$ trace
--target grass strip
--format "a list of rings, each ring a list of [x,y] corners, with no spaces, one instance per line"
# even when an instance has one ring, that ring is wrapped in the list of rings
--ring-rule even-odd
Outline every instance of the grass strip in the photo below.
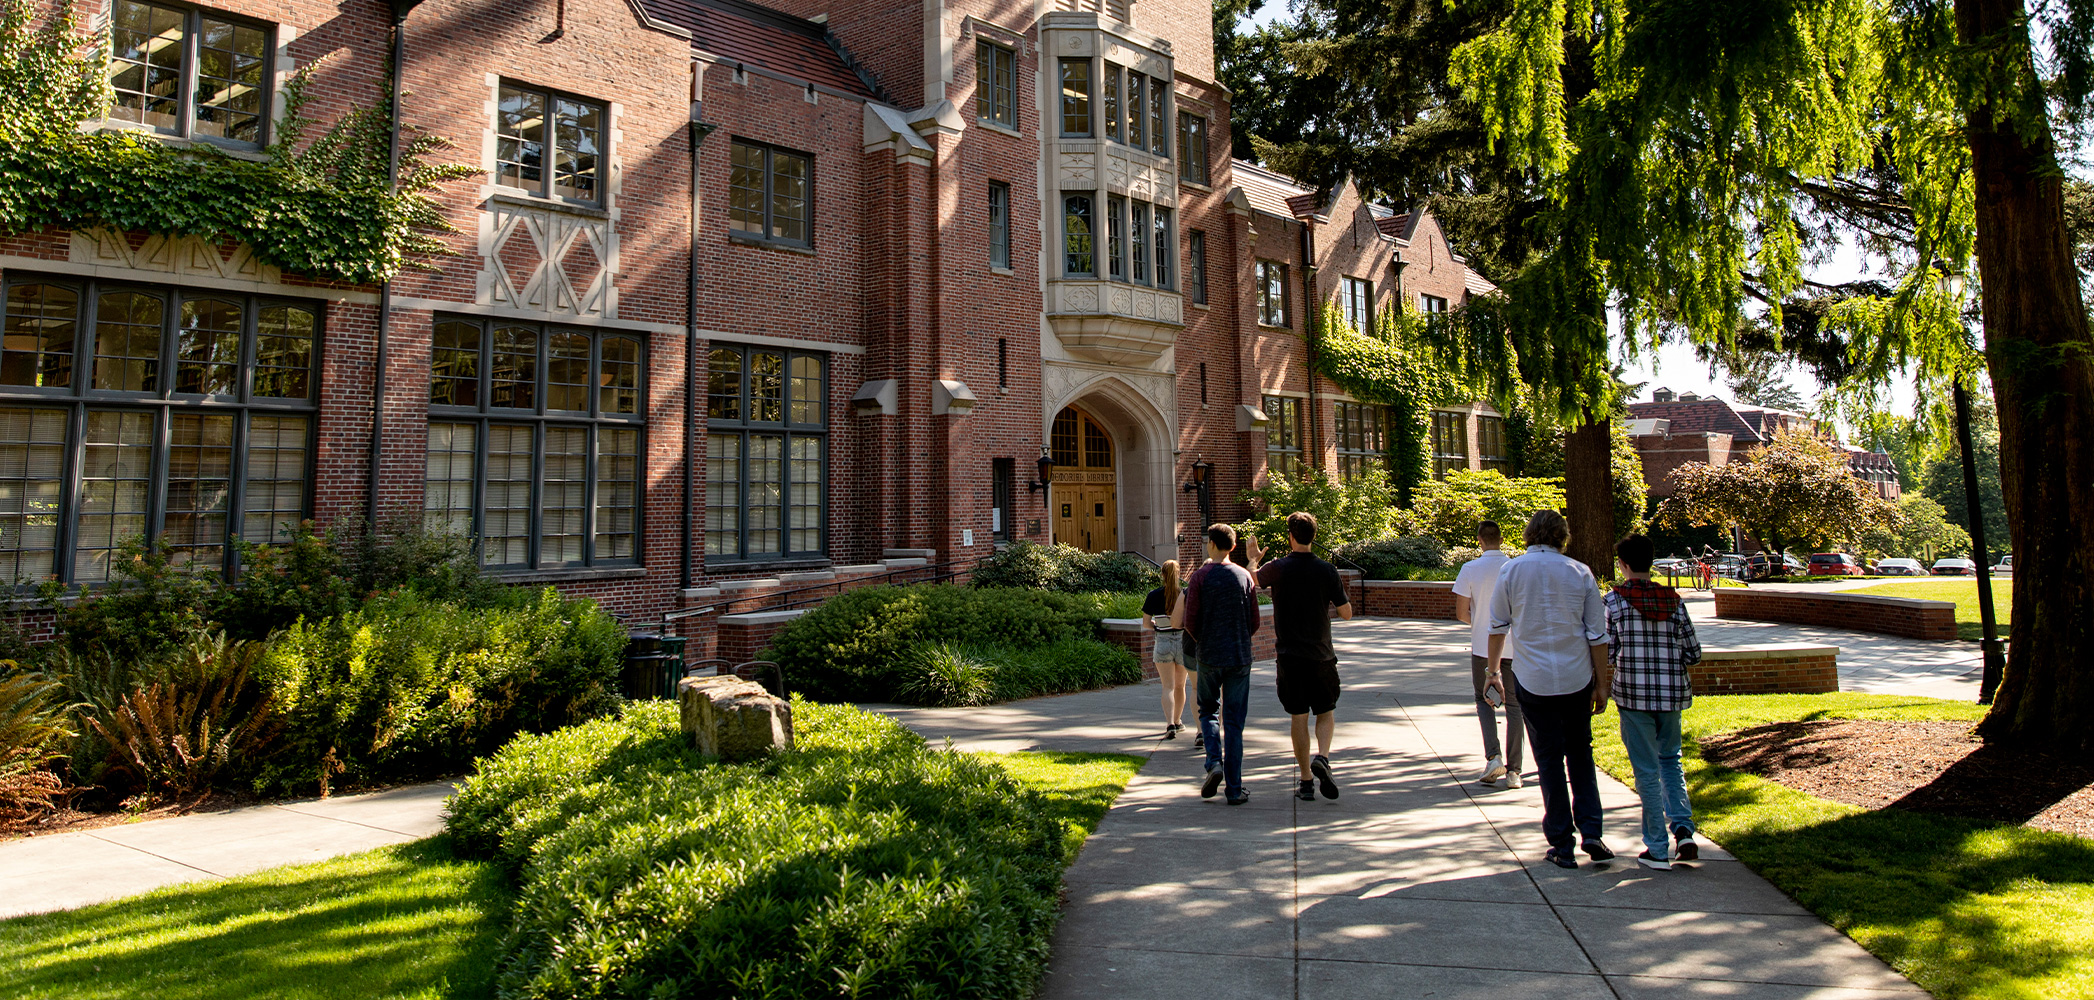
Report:
[[[1968,641],[1979,641],[1982,637],[1982,623],[1976,580],[1972,578],[1954,579],[1950,578],[1891,583],[1853,590],[1848,593],[1955,602],[1959,638]],[[2011,621],[2012,595],[2012,577],[1995,577],[1991,580],[1997,625],[2000,635],[2004,638]]]
[[[508,928],[514,896],[496,864],[458,858],[447,835],[431,839],[222,881],[179,886],[73,911],[0,920],[0,998],[71,1000],[249,1000],[263,996],[288,1000],[481,1000],[493,997],[500,941]],[[1041,751],[987,755],[1024,786],[1043,794],[1050,815],[1060,824],[1070,860],[1144,760],[1123,755]]]
[[[2094,841],[2014,825],[1891,809],[1869,810],[1821,799],[1756,776],[1705,762],[1699,757],[1698,738],[1772,723],[1834,718],[1976,721],[1985,710],[1978,705],[1914,697],[1842,693],[1827,695],[1703,696],[1683,715],[1685,773],[1701,830],[1762,876],[1936,996],[1945,1000],[2044,1000],[2094,996]],[[1595,725],[1596,759],[1609,773],[1634,786],[1615,724]]]

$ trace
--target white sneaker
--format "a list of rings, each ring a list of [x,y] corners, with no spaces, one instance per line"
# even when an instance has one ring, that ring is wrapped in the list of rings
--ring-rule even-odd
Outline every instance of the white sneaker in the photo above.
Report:
[[[1506,773],[1502,755],[1494,755],[1489,760],[1483,773],[1477,780],[1478,785],[1492,785]]]
[[[1502,787],[1506,789],[1520,789],[1523,785],[1523,781],[1519,772],[1507,770],[1502,783]]]

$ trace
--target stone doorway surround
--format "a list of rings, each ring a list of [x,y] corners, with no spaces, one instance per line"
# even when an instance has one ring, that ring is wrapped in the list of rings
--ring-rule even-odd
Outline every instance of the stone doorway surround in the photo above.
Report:
[[[1091,415],[1110,434],[1115,454],[1118,550],[1137,552],[1153,560],[1176,558],[1175,419],[1175,382],[1169,372],[1117,371],[1048,362],[1043,371],[1042,440],[1050,439],[1055,415],[1071,405]]]

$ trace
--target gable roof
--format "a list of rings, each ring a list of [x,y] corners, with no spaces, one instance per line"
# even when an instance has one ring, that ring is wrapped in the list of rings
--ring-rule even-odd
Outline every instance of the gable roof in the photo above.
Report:
[[[1294,220],[1303,217],[1294,210],[1295,199],[1305,199],[1312,213],[1315,207],[1315,192],[1284,176],[1243,160],[1232,160],[1232,174],[1253,210],[1284,219]]]
[[[1759,432],[1724,400],[1711,398],[1702,399],[1630,403],[1628,409],[1631,416],[1637,419],[1661,419],[1669,421],[1669,432],[1673,435],[1710,432],[1730,434],[1741,446],[1764,441]]]
[[[688,31],[694,49],[861,98],[881,100],[878,85],[822,25],[741,0],[636,0],[648,17]]]

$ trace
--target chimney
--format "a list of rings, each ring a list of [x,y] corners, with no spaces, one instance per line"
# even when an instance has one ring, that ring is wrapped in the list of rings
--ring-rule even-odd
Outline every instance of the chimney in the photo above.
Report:
[[[1654,402],[1671,402],[1676,399],[1676,395],[1673,391],[1666,387],[1661,387],[1654,390],[1652,398]]]
[[[1678,400],[1684,402],[1690,402],[1697,401],[1701,398],[1698,394],[1689,392],[1678,395]]]

